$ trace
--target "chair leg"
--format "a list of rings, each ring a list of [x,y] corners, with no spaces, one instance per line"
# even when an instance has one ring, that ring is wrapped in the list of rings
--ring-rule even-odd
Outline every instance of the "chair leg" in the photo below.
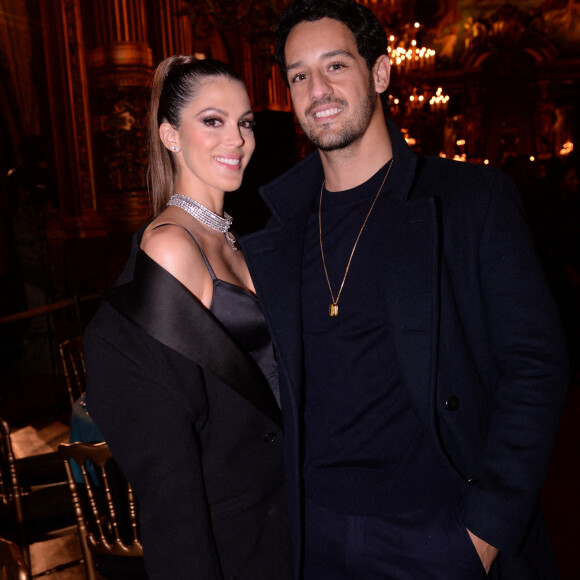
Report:
[[[96,572],[96,567],[94,559],[91,551],[88,545],[87,539],[84,535],[79,535],[79,539],[81,543],[81,546],[83,554],[83,560],[85,568],[86,574],[86,580],[99,580],[99,576]]]
[[[28,543],[25,538],[21,543],[20,549],[21,547],[22,556],[29,571],[30,571],[30,576],[32,573],[32,569],[30,551]]]
[[[24,511],[15,468],[13,464],[11,467],[13,482],[14,494],[13,501],[16,520],[19,530],[19,539],[18,543],[22,553],[23,558],[29,570],[32,570],[31,563],[31,559],[27,533],[24,518]]]

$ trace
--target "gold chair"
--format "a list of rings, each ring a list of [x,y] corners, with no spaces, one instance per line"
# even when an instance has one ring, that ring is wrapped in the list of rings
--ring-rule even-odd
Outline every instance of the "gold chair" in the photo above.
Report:
[[[59,451],[65,464],[70,491],[75,510],[78,532],[84,557],[87,580],[96,580],[100,578],[125,580],[147,578],[143,561],[143,551],[139,533],[136,502],[132,488],[119,469],[106,443],[63,443],[59,445]],[[77,463],[82,472],[82,483],[76,480],[71,467],[71,460]]]
[[[0,538],[0,580],[30,580],[30,576],[28,568],[17,545],[14,543],[3,538]]]
[[[55,459],[60,462],[58,453],[45,453],[19,459],[15,458],[12,445],[10,427],[7,421],[0,418],[0,509],[3,535],[7,535],[18,544],[27,565],[31,569],[29,544],[75,533],[76,529],[74,511],[67,487],[66,473],[61,463],[55,463]]]
[[[77,399],[84,394],[86,387],[86,371],[82,346],[82,336],[77,336],[59,344],[59,352],[70,401],[72,407]]]

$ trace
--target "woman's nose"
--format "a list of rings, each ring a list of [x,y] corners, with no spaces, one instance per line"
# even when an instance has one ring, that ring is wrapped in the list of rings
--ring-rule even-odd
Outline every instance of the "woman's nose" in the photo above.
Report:
[[[242,133],[241,128],[238,123],[233,123],[228,129],[228,142],[235,146],[241,146],[245,143],[245,139],[243,137]]]

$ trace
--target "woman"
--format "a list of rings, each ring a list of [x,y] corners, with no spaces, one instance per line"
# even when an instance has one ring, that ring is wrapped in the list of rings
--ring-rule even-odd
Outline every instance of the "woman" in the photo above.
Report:
[[[172,56],[161,63],[155,74],[151,99],[149,181],[155,218],[134,240],[132,255],[117,284],[84,335],[88,378],[87,407],[137,494],[146,568],[150,579],[223,579],[274,580],[290,578],[292,570],[283,479],[282,436],[273,349],[245,261],[230,228],[231,218],[223,210],[225,192],[237,189],[254,149],[253,116],[245,86],[225,64],[214,60],[197,61],[189,56]]]

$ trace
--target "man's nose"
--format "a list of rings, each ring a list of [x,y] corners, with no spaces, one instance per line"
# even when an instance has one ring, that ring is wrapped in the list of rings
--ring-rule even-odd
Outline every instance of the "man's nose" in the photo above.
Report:
[[[318,73],[313,73],[311,77],[310,95],[313,100],[322,100],[329,97],[333,92],[332,86],[327,78],[324,74]]]

